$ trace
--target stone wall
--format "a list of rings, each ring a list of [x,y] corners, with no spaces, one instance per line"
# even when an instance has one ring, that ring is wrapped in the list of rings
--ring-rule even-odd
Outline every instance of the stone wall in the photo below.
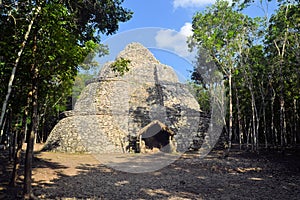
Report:
[[[188,149],[195,139],[199,138],[199,126],[202,122],[201,113],[197,102],[190,92],[186,85],[179,83],[177,76],[171,67],[162,64],[151,54],[149,50],[136,42],[127,46],[118,56],[130,60],[129,71],[122,77],[113,72],[110,67],[110,63],[105,64],[99,74],[98,78],[90,82],[82,92],[73,110],[55,126],[50,135],[45,146],[46,149],[54,151],[73,152],[99,152],[103,153],[120,152],[126,152],[129,142],[128,140],[129,136],[134,136],[144,127],[153,121],[158,120],[170,128],[175,134],[175,140],[177,144],[177,151],[184,151]]]

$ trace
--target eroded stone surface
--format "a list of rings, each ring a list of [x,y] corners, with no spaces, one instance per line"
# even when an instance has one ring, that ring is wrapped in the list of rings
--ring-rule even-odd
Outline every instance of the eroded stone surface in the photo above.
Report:
[[[179,82],[175,72],[171,67],[161,64],[151,53],[148,49],[137,43],[131,43],[117,56],[130,60],[129,71],[123,76],[119,76],[110,69],[110,63],[106,63],[100,72],[98,78],[88,84],[81,94],[73,110],[55,126],[48,139],[45,148],[53,151],[74,152],[85,152],[85,151],[101,153],[122,152],[126,152],[128,148],[128,140],[129,136],[134,136],[144,127],[153,121],[158,120],[170,128],[176,135],[174,136],[177,146],[177,151],[184,151],[188,149],[194,139],[199,133],[199,124],[203,126],[202,120],[198,103],[190,92],[187,86]]]

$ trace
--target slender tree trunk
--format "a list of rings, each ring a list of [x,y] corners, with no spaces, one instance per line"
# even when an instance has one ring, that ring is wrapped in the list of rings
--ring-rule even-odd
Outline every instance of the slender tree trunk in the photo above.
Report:
[[[38,73],[37,69],[35,69],[35,74],[33,79],[32,100],[32,106],[33,110],[31,119],[32,121],[32,126],[30,132],[28,132],[27,139],[27,145],[25,162],[25,166],[24,191],[24,196],[26,200],[26,198],[30,198],[33,196],[32,191],[31,182],[32,184],[32,167],[33,153],[35,137],[37,131],[38,119],[38,105],[37,101],[38,96],[37,92],[37,82],[36,77]]]
[[[12,123],[12,112],[10,107],[8,110],[8,120],[7,127],[6,129],[9,140],[9,157],[10,161],[12,161],[14,157],[15,151],[16,142],[15,144],[16,136],[16,135],[14,131],[13,132]]]
[[[241,115],[241,126],[242,130],[241,135],[242,141],[241,139],[242,145],[243,148],[245,142],[246,128],[246,123],[245,119],[242,115],[242,112]]]
[[[255,128],[256,128],[255,133],[255,139],[256,137],[255,144],[255,150],[258,154],[259,150],[259,133],[260,119],[260,115],[257,110],[257,106],[254,98],[254,102],[255,116],[256,121],[255,124],[256,125]]]
[[[31,98],[31,91],[28,95],[27,100],[27,105],[25,108],[23,117],[22,122],[22,129],[19,133],[18,131],[17,141],[17,145],[16,154],[15,154],[13,170],[10,183],[11,186],[15,186],[18,176],[18,172],[20,164],[21,152],[27,130],[27,123],[28,111]]]
[[[280,48],[276,40],[273,40],[275,46],[278,52],[278,57],[280,58],[279,62],[280,72],[280,84],[281,88],[280,95],[280,130],[281,148],[282,152],[284,153],[285,149],[286,131],[285,112],[285,102],[283,93],[284,89],[284,84],[283,79],[282,68],[284,63],[284,59],[286,48],[285,50],[287,43],[289,30],[289,26],[287,23],[285,29],[286,30],[284,36],[283,41],[279,41],[282,43],[282,47]],[[285,18],[287,21],[288,11],[291,5],[287,5],[285,9]]]
[[[14,156],[16,152],[16,145],[17,135],[16,131],[11,132],[9,133],[13,136],[12,137],[10,148],[11,149],[10,152],[10,161],[14,161],[13,160],[15,156]]]
[[[17,135],[18,135],[16,127],[12,129],[11,128],[12,132],[11,133],[13,137],[12,141],[12,145],[11,149],[12,147],[12,151],[11,160],[13,161],[15,157],[17,145]]]
[[[48,93],[46,97],[46,102],[44,107],[43,110],[42,114],[40,116],[41,120],[40,118],[41,123],[41,127],[43,127],[41,130],[40,139],[42,143],[46,142],[44,141],[45,135],[45,130],[44,126],[45,128],[46,118],[46,114],[48,106],[48,102],[47,101],[48,97]]]
[[[252,119],[252,142],[253,140],[252,145],[252,150],[255,151],[256,151],[256,139],[257,141],[256,132],[256,120],[255,105],[255,101],[252,93],[252,89],[251,92],[251,103]]]
[[[266,116],[266,107],[264,97],[263,99],[263,109],[262,107],[263,111],[263,133],[265,141],[265,147],[267,150],[268,146],[268,142],[267,131]]]
[[[280,136],[281,142],[280,144],[282,152],[284,153],[285,149],[285,136],[286,132],[285,117],[285,110],[284,103],[285,103],[283,98],[281,98],[280,103]]]
[[[235,86],[236,98],[236,103],[237,113],[237,117],[238,131],[239,145],[240,151],[242,148],[243,132],[242,124],[241,124],[242,119],[241,115],[240,106],[238,92],[237,88]]]
[[[35,33],[34,40],[33,55],[33,59],[34,63],[33,63],[31,68],[32,76],[32,106],[31,129],[29,133],[28,131],[27,140],[27,145],[25,161],[24,182],[24,186],[23,190],[24,194],[24,198],[27,199],[34,198],[34,196],[32,190],[32,168],[33,152],[34,148],[35,136],[37,132],[38,126],[38,75],[39,75],[38,71],[38,67],[35,61],[36,60],[35,56],[37,49],[37,33]]]
[[[260,91],[262,102],[262,120],[263,120],[262,124],[264,141],[264,145],[267,150],[268,146],[268,139],[266,119],[266,104],[265,97],[266,97],[265,93],[263,89],[264,88],[263,85],[265,84],[261,83]]]
[[[37,92],[35,87],[34,86],[33,93],[33,107],[32,122],[32,126],[30,132],[28,132],[27,139],[27,145],[25,163],[25,168],[24,175],[25,173],[24,184],[24,197],[25,199],[29,199],[33,197],[31,182],[32,184],[32,164],[33,156],[34,142],[35,134],[37,127],[36,128],[37,120],[37,105],[36,96],[37,98],[36,92]]]
[[[6,117],[7,114],[4,115],[3,125],[0,131],[0,143],[6,144],[5,145],[5,149],[7,144],[6,141],[5,142],[6,139],[4,136],[6,135],[4,133],[6,132],[4,130],[6,125],[7,119],[7,115]]]
[[[226,153],[225,156],[228,156],[232,146],[232,142],[233,128],[232,129],[233,121],[233,110],[232,93],[232,76],[231,71],[228,75],[229,89],[229,125],[228,129],[229,127],[228,136],[228,148]]]
[[[38,6],[35,11],[34,17],[31,20],[28,26],[27,32],[26,33],[24,37],[23,44],[22,42],[21,48],[18,53],[16,58],[15,63],[13,67],[8,85],[8,90],[5,99],[3,103],[0,120],[0,129],[2,130],[3,125],[3,121],[7,106],[11,94],[13,82],[15,77],[17,67],[19,63],[20,59],[25,47],[34,22],[42,7]],[[1,134],[0,137],[2,136]]]
[[[275,117],[273,116],[275,115],[274,112],[274,107],[275,95],[275,91],[271,99],[271,133],[273,140],[272,139],[273,147],[278,145],[278,138],[277,131],[274,124]]]
[[[297,99],[294,99],[294,103],[293,101],[294,107],[294,121],[293,136],[293,145],[296,145],[297,143],[297,130],[298,122],[299,118],[297,110]]]
[[[249,129],[251,121],[250,120],[249,124],[246,116],[244,117],[245,125],[245,129],[246,133],[245,131],[246,139],[246,146],[247,150],[249,147],[249,143],[250,139],[249,141],[250,135],[250,127]]]

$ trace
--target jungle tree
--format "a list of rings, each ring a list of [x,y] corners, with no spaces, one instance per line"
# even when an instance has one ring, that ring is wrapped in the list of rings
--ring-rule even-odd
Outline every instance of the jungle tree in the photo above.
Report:
[[[192,39],[190,42],[190,46],[196,47],[200,50],[204,50],[207,52],[199,52],[199,54],[205,53],[207,56],[207,62],[214,62],[217,67],[227,80],[228,84],[229,111],[228,130],[228,151],[231,147],[232,130],[233,122],[233,117],[232,78],[238,64],[240,56],[249,45],[251,45],[251,33],[256,30],[257,25],[254,20],[238,11],[226,1],[218,1],[203,12],[197,12],[193,18],[193,25],[192,23],[193,31]]]
[[[0,38],[2,55],[1,64],[6,71],[1,71],[6,77],[9,70],[12,69],[11,77],[15,77],[19,80],[14,83],[24,83],[25,87],[23,88],[22,93],[14,93],[10,95],[13,99],[5,98],[2,115],[7,111],[6,105],[10,105],[8,102],[18,98],[16,94],[29,97],[21,103],[29,118],[27,119],[24,126],[30,121],[30,129],[27,135],[27,144],[25,168],[24,190],[25,198],[30,198],[32,195],[31,182],[31,174],[33,150],[34,139],[37,134],[39,118],[45,107],[40,105],[48,105],[47,107],[54,107],[55,102],[60,101],[61,104],[66,100],[58,98],[69,96],[68,95],[79,66],[88,56],[90,52],[96,49],[99,54],[103,50],[99,44],[100,40],[99,33],[112,34],[118,29],[118,23],[127,21],[131,18],[132,12],[122,7],[122,0],[108,0],[100,1],[96,0],[82,1],[64,1],[57,0],[47,1],[39,0],[35,1],[3,1],[0,9],[1,17],[0,24],[2,30],[10,30],[11,34],[7,34]],[[16,88],[10,91],[17,91],[23,86],[19,85],[13,85],[13,78],[8,87]],[[24,115],[19,110],[14,114]],[[10,60],[16,60],[14,63]],[[14,52],[22,52],[17,54]],[[4,87],[2,91],[6,91]]]

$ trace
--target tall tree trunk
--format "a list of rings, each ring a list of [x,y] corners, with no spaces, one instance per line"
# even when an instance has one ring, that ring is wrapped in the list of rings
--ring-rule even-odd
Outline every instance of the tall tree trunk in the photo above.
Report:
[[[250,131],[251,145],[251,151],[254,152],[254,128],[253,130],[254,124],[253,126],[254,123],[253,118],[252,116],[251,123]]]
[[[292,141],[293,145],[296,145],[297,143],[297,134],[298,128],[297,130],[298,126],[299,116],[297,110],[297,99],[294,99],[294,103],[293,101],[294,107],[294,123],[293,127],[294,125],[293,132],[293,136],[292,140],[294,141]]]
[[[274,89],[273,92],[274,90],[273,95],[271,99],[271,106],[270,104],[271,108],[271,133],[273,140],[272,139],[273,147],[274,147],[278,145],[278,137],[277,130],[276,130],[274,121],[275,119],[274,114],[275,116],[274,111],[274,107],[275,97],[276,95]]]
[[[25,166],[24,191],[24,195],[25,199],[33,197],[31,184],[32,182],[32,168],[33,152],[34,146],[35,136],[37,132],[38,124],[38,104],[37,99],[38,101],[38,96],[37,91],[38,93],[37,82],[37,78],[38,72],[36,68],[35,69],[33,81],[32,96],[32,106],[33,110],[31,119],[32,121],[32,126],[30,132],[28,132],[27,139],[27,145],[25,161]]]
[[[24,110],[24,113],[22,121],[22,129],[17,135],[17,145],[16,154],[15,154],[13,170],[10,183],[11,186],[15,186],[18,176],[18,172],[20,164],[21,153],[22,147],[24,143],[25,135],[27,131],[27,123],[28,111],[31,98],[31,91],[28,95],[27,100],[27,104]]]
[[[256,132],[256,123],[255,114],[255,110],[254,106],[255,106],[253,102],[253,98],[252,97],[251,103],[252,119],[252,135],[253,139],[252,142],[253,140],[252,145],[253,146],[252,150],[256,151],[256,139],[257,141]]]
[[[245,116],[245,122],[247,123],[246,126],[246,147],[248,150],[249,146],[250,137],[251,125],[251,121],[250,119],[248,124],[247,122],[247,118]]]
[[[237,116],[238,132],[239,130],[238,134],[239,144],[240,151],[242,149],[243,133],[242,122],[242,118],[240,108],[240,106],[238,92],[237,87],[235,87],[236,96],[236,100]]]
[[[5,137],[2,137],[6,135],[4,133],[6,132],[4,131],[7,121],[7,114],[4,115],[3,125],[0,131],[0,143],[1,143],[5,144],[5,148],[6,148],[7,142]]]
[[[44,143],[45,141],[44,142],[45,134],[45,130],[44,126],[45,128],[46,118],[46,114],[48,106],[48,100],[47,102],[48,96],[48,95],[47,93],[46,100],[45,105],[44,105],[42,114],[40,116],[41,126],[39,127],[44,127],[40,130],[41,132],[40,137],[41,141],[40,142]]]
[[[252,150],[255,151],[257,150],[257,131],[256,126],[257,128],[256,119],[255,102],[254,95],[252,89],[252,87],[250,87],[251,99],[251,104],[252,120],[252,142],[253,140],[252,145]]]
[[[24,182],[24,186],[23,190],[24,194],[24,198],[27,199],[34,198],[34,196],[32,190],[32,170],[33,152],[34,148],[35,136],[37,132],[38,126],[38,77],[39,73],[38,71],[38,67],[35,61],[36,60],[35,56],[37,49],[37,33],[35,33],[34,37],[33,58],[34,63],[33,63],[31,68],[32,76],[32,106],[31,129],[29,133],[28,131],[27,140],[27,145],[25,161]]]
[[[232,93],[232,74],[230,71],[228,75],[229,89],[229,125],[228,130],[229,128],[228,133],[228,148],[226,153],[225,154],[226,158],[228,156],[230,151],[232,147],[232,141],[233,129],[232,124],[233,126],[233,110]]]
[[[286,129],[285,112],[285,102],[283,97],[281,97],[280,102],[280,130],[281,146],[280,144],[281,148],[283,154],[285,152],[286,138]]]
[[[0,130],[2,130],[4,117],[7,107],[8,102],[11,94],[13,82],[15,77],[16,71],[18,65],[22,54],[24,50],[30,33],[34,22],[42,7],[38,6],[35,11],[34,16],[31,20],[28,26],[27,32],[25,34],[24,39],[22,43],[21,48],[17,54],[17,58],[16,59],[12,70],[11,75],[9,80],[7,93],[5,99],[3,103],[0,120]],[[1,138],[2,135],[0,135]]]
[[[267,150],[268,146],[268,136],[267,131],[266,116],[266,106],[264,98],[263,99],[263,109],[262,107],[263,111],[263,133],[265,141],[265,147]]]
[[[9,157],[10,161],[12,161],[14,157],[16,142],[15,144],[16,136],[15,132],[13,132],[12,123],[12,112],[10,107],[8,110],[8,121],[6,130],[9,141],[8,143],[9,147]]]
[[[252,123],[252,130],[251,135],[252,135],[251,139],[252,143],[252,151],[257,151],[258,149],[258,131],[259,119],[256,106],[255,96],[252,77],[249,74],[244,67],[244,74],[246,81],[248,85],[248,87],[251,97],[251,105]],[[250,72],[252,72],[251,68],[250,67]]]
[[[32,168],[33,152],[34,146],[35,134],[37,131],[37,89],[36,84],[34,84],[33,89],[33,95],[32,99],[33,111],[31,119],[32,119],[32,126],[30,132],[28,132],[27,139],[27,145],[25,161],[25,168],[24,175],[25,173],[24,184],[24,197],[25,199],[29,199],[33,196],[32,191],[31,182],[32,184]]]
[[[268,139],[267,132],[266,115],[266,104],[265,97],[266,97],[265,93],[263,89],[263,85],[265,84],[261,83],[260,91],[262,102],[262,117],[263,123],[262,121],[263,131],[264,143],[266,150],[268,147]]]
[[[284,62],[284,58],[286,49],[285,50],[287,43],[288,45],[287,39],[288,41],[289,26],[290,25],[286,24],[284,36],[283,41],[279,41],[282,43],[282,47],[281,48],[278,46],[278,42],[275,40],[273,40],[275,46],[278,52],[278,57],[280,58],[279,62],[280,72],[280,84],[281,88],[280,95],[280,129],[281,149],[284,154],[285,149],[286,131],[285,112],[285,101],[283,93],[284,89],[284,85],[283,78],[282,70]],[[285,18],[287,21],[288,11],[291,5],[287,5],[285,8]]]

